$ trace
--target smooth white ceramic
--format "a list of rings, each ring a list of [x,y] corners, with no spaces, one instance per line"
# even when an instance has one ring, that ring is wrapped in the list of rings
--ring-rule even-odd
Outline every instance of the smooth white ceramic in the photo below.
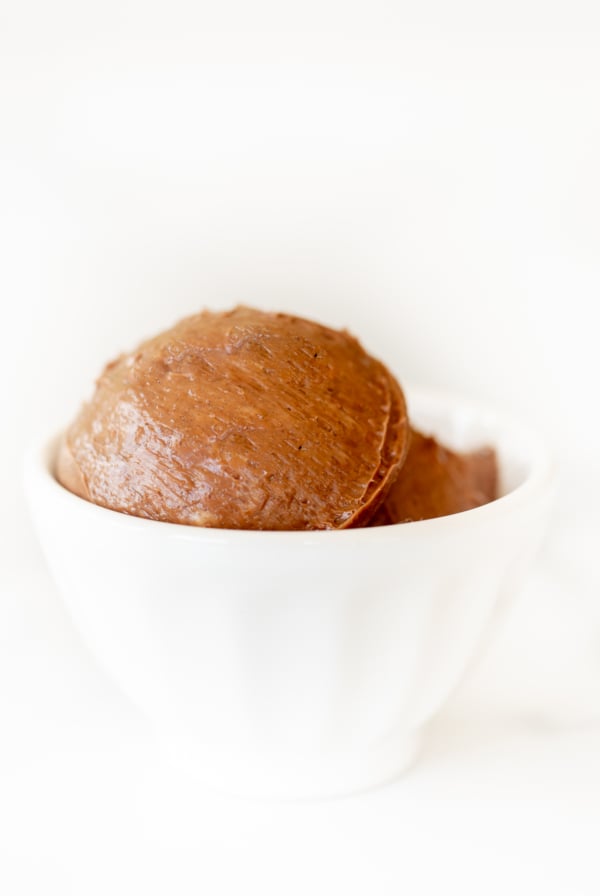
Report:
[[[51,571],[85,642],[120,686],[147,715],[173,758],[200,780],[230,792],[268,796],[303,797],[347,793],[383,782],[408,766],[416,754],[421,731],[457,683],[475,651],[501,597],[510,593],[542,535],[552,496],[552,470],[542,443],[525,429],[460,399],[424,390],[408,390],[411,420],[459,449],[490,442],[499,450],[503,498],[481,508],[436,520],[371,529],[324,532],[262,532],[201,529],[134,518],[94,506],[63,489],[52,476],[56,438],[33,449],[26,461],[26,486],[36,525]]]

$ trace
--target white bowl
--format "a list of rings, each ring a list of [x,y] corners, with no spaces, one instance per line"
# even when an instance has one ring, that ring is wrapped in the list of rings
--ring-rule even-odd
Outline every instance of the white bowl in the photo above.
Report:
[[[414,759],[423,726],[441,706],[470,661],[500,597],[510,592],[541,538],[552,495],[550,462],[540,441],[528,431],[462,400],[425,390],[408,391],[411,420],[459,449],[490,443],[498,449],[503,497],[481,508],[434,520],[369,529],[307,532],[270,532],[203,529],[135,518],[95,506],[66,491],[53,477],[56,438],[33,450],[26,461],[26,489],[47,560],[66,603],[88,646],[120,686],[149,717],[172,756],[197,778],[227,792],[298,797],[344,793],[372,786],[396,775]]]

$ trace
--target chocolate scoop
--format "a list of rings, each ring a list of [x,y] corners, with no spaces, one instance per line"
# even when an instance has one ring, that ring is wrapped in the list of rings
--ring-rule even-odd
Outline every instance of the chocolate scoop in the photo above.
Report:
[[[497,461],[494,449],[486,448],[467,453],[457,453],[442,445],[433,438],[411,429],[409,449],[406,460],[383,505],[371,525],[380,525],[421,520],[448,515],[475,508],[494,500],[497,496]]]
[[[98,380],[95,393],[66,432],[58,454],[57,477],[65,487],[95,504],[136,516],[197,526],[244,529],[332,529],[366,525],[377,511],[405,457],[410,436],[403,392],[385,366],[367,354],[354,337],[297,317],[240,307],[226,313],[203,312],[188,318],[108,365]]]

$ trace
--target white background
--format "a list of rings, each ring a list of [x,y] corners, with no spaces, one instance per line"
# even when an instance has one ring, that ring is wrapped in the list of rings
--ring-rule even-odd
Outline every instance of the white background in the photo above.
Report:
[[[598,893],[600,886],[600,580],[597,568],[600,521],[598,306],[600,291],[600,24],[593,3],[312,3],[141,4],[136,2],[7,4],[0,5],[0,264],[2,417],[0,623],[0,888],[3,893],[271,893]],[[371,795],[318,805],[264,805],[219,799],[193,789],[161,765],[142,721],[87,656],[49,581],[23,506],[19,474],[24,446],[36,435],[59,427],[74,413],[105,360],[189,312],[239,302],[295,311],[353,331],[403,379],[431,383],[476,396],[529,419],[545,432],[561,468],[559,496],[545,551],[490,654],[432,728],[424,756],[411,775]]]

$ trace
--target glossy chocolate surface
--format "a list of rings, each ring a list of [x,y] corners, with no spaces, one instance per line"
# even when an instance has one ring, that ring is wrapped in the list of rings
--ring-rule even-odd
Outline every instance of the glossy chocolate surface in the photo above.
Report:
[[[57,476],[62,485],[91,502],[132,515],[198,526],[255,529],[332,529],[369,524],[403,463],[408,446],[409,430],[403,392],[385,366],[367,354],[354,337],[297,317],[240,307],[225,313],[203,312],[188,318],[107,365],[90,400],[67,431],[59,453]]]

